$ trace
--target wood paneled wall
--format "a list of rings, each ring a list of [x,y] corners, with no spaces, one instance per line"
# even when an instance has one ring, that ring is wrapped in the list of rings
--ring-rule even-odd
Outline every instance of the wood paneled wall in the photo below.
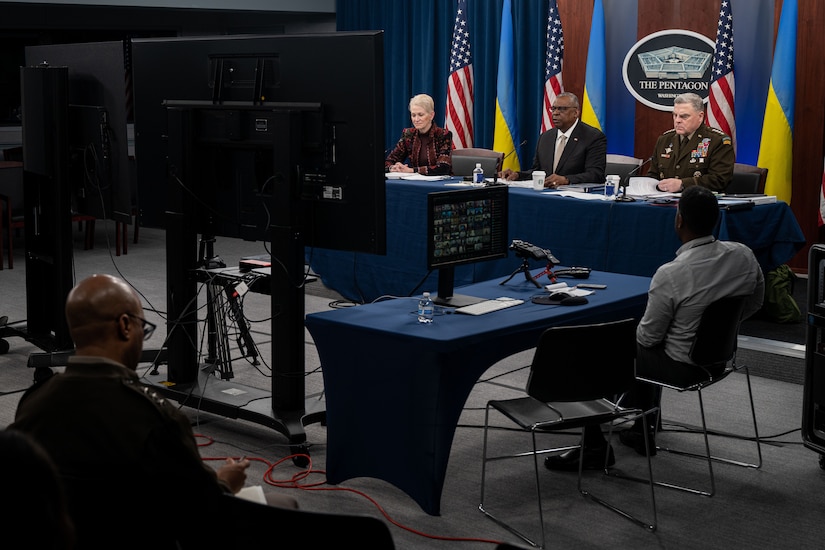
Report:
[[[791,208],[805,234],[808,245],[818,242],[825,242],[825,230],[820,230],[817,217],[825,156],[825,53],[825,3],[820,0],[798,0],[797,65],[793,159],[793,182]],[[680,28],[700,33],[715,39],[719,0],[638,0],[638,39],[660,30]],[[593,2],[578,0],[558,0],[565,36],[565,60],[563,77],[566,89],[579,95],[583,94],[587,53]],[[650,108],[637,102],[635,121],[635,157],[647,158],[659,134],[672,125],[670,113]],[[807,246],[788,263],[797,271],[807,271]],[[782,0],[775,0],[775,29],[778,25]]]

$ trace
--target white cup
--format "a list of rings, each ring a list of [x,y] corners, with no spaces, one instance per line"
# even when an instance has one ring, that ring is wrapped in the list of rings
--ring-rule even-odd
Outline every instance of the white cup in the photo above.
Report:
[[[544,183],[546,176],[546,171],[535,170],[532,172],[533,184],[533,188],[536,190],[544,190]]]

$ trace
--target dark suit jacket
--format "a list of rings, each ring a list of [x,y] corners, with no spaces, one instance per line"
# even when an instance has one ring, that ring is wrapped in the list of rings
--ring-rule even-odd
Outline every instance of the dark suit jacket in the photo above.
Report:
[[[605,179],[606,151],[606,136],[599,130],[586,124],[579,120],[566,145],[556,171],[557,175],[566,176],[571,184],[580,183],[603,183]],[[534,161],[530,171],[520,172],[519,179],[530,179],[533,170],[544,170],[549,175],[553,173],[552,169],[555,152],[555,146],[558,130],[554,128],[542,133],[538,141]]]

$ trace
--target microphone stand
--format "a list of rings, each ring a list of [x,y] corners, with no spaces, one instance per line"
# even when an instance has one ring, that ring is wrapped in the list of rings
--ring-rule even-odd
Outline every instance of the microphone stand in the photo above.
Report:
[[[628,186],[630,177],[637,174],[643,166],[649,162],[654,157],[649,157],[649,158],[630,171],[622,180],[620,180],[621,195],[617,196],[615,200],[618,202],[635,202],[635,198],[627,196],[627,186]]]
[[[498,172],[496,177],[500,177],[500,174],[503,172],[504,168],[503,166],[506,159],[511,155],[516,152],[516,150],[520,148],[526,144],[528,140],[524,139],[518,146],[514,146],[514,148],[509,152],[502,157]]]

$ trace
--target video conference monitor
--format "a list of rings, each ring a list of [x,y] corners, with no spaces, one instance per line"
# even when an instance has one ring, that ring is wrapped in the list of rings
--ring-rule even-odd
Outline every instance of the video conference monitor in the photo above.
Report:
[[[506,258],[509,250],[508,235],[508,186],[489,186],[476,188],[429,193],[427,203],[427,268],[431,270],[438,269],[438,290],[434,302],[440,305],[459,307],[479,302],[484,299],[454,293],[454,267],[477,262]]]
[[[205,102],[217,106],[235,106],[254,122],[249,138],[233,138],[230,130],[215,159],[208,162],[221,165],[215,170],[197,169],[198,180],[184,182],[191,193],[198,193],[199,184],[218,192],[214,204],[221,207],[217,236],[257,238],[265,228],[260,222],[268,213],[261,200],[264,181],[273,173],[271,149],[252,141],[271,137],[254,129],[255,117],[247,109],[284,111],[284,106],[319,105],[314,115],[302,114],[303,133],[295,194],[303,201],[303,239],[306,246],[378,254],[386,253],[386,218],[384,162],[384,69],[383,32],[379,31],[295,35],[250,35],[184,38],[137,39],[132,42],[135,113],[135,149],[140,193],[152,196],[152,204],[141,204],[147,224],[165,225],[168,177],[167,152],[171,144],[166,107],[173,104]],[[206,122],[223,115],[202,111],[194,116]],[[199,155],[211,145],[201,141]]]

